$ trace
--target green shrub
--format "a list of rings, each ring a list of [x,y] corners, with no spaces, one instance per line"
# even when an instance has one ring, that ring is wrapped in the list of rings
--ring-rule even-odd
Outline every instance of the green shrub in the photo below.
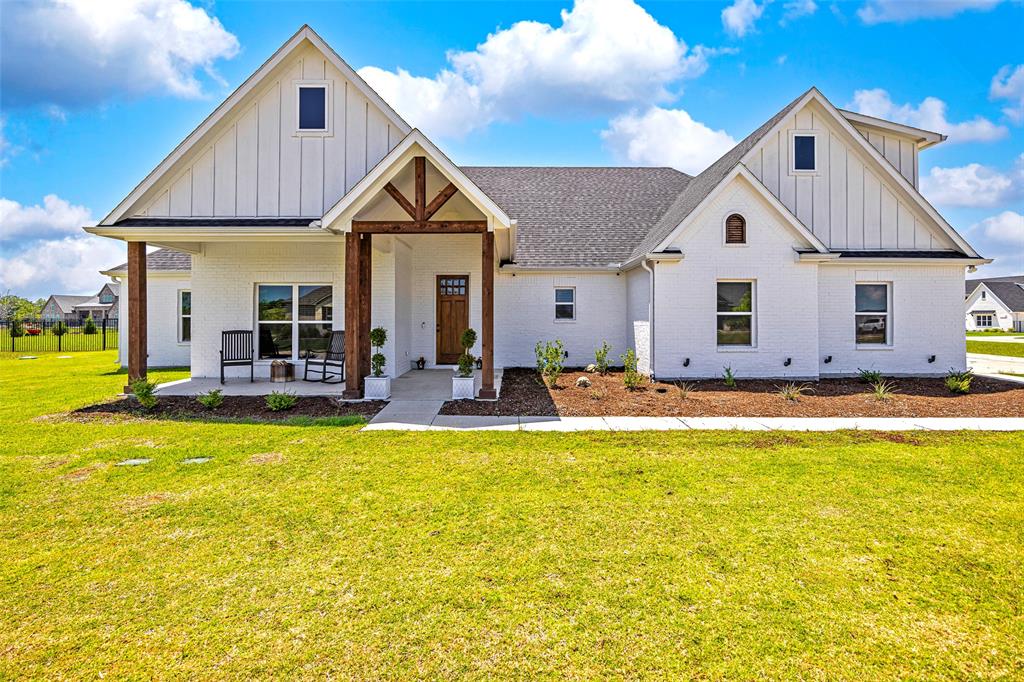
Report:
[[[731,388],[735,388],[737,384],[736,381],[735,375],[730,365],[723,368],[723,378],[725,386]]]
[[[869,384],[875,384],[881,382],[883,378],[881,372],[874,370],[862,369],[858,368],[858,376],[860,381]]]
[[[601,348],[595,350],[595,363],[598,373],[605,376],[608,372],[609,367],[608,362],[608,355],[610,348],[606,341],[602,341],[602,345]]]
[[[197,395],[195,400],[208,409],[215,409],[223,404],[224,398],[221,389],[211,389],[210,391]]]
[[[881,380],[871,384],[871,391],[868,392],[878,401],[887,401],[892,398],[896,391],[895,383],[890,381]]]
[[[87,317],[83,328],[82,333],[88,335],[94,335],[98,333],[97,327],[95,323],[91,317]]]
[[[376,327],[370,331],[369,337],[371,345],[377,350],[371,357],[371,371],[374,377],[382,377],[386,363],[386,356],[381,352],[381,348],[386,344],[387,336],[387,332],[385,328],[381,327]]]
[[[17,319],[10,320],[9,335],[14,338],[18,338],[24,336],[25,334],[24,326],[21,320]]]
[[[50,331],[52,335],[60,337],[66,334],[68,330],[66,325],[63,322],[59,321],[52,326]]]
[[[635,350],[629,349],[620,357],[624,365],[623,382],[625,387],[629,390],[634,390],[640,386],[643,381],[643,377],[637,370],[637,360]]]
[[[794,382],[790,382],[780,386],[776,386],[777,391],[780,396],[790,401],[797,402],[802,396],[815,391],[807,384],[797,384]]]
[[[544,380],[549,387],[555,387],[563,371],[564,347],[562,341],[557,339],[552,342],[538,342],[535,351],[537,358],[538,370]]]
[[[284,411],[292,408],[298,403],[298,398],[294,393],[287,391],[274,391],[265,397],[266,406],[272,411]]]
[[[477,338],[477,334],[471,327],[462,332],[460,336],[460,345],[463,350],[462,354],[458,357],[458,376],[463,377],[470,377],[473,373],[475,358],[469,351],[475,345]]]
[[[958,371],[951,368],[947,374],[944,381],[946,387],[951,393],[958,394],[966,394],[970,392],[971,384],[974,376],[971,368],[964,371]]]
[[[130,388],[132,393],[144,409],[151,410],[157,405],[158,401],[155,391],[156,383],[143,378],[140,378],[130,383]]]

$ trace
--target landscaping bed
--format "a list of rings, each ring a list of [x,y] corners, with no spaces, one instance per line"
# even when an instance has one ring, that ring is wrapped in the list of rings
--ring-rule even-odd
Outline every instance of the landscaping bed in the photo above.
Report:
[[[195,419],[204,420],[215,419],[238,420],[280,421],[298,418],[309,418],[313,419],[356,416],[369,420],[387,404],[383,401],[343,402],[327,397],[300,397],[294,408],[278,411],[268,409],[264,396],[225,396],[221,405],[214,409],[205,408],[190,396],[160,396],[157,406],[150,410],[144,410],[134,398],[122,398],[114,401],[92,405],[78,409],[72,414],[79,415],[124,415],[156,419]]]
[[[779,386],[789,382],[778,380],[738,380],[736,388],[727,388],[721,379],[688,382],[691,389],[685,397],[679,383],[655,382],[632,391],[624,388],[621,371],[614,371],[604,376],[578,370],[565,372],[554,389],[545,387],[534,370],[513,368],[504,371],[499,400],[494,402],[470,401],[448,401],[440,414],[498,416],[515,415],[564,416],[801,417],[1024,417],[1024,385],[975,376],[968,395],[951,395],[941,379],[890,378],[896,392],[887,400],[878,400],[868,392],[871,388],[857,379],[828,379],[804,384],[812,391],[791,401],[779,394]],[[593,384],[588,388],[576,387],[576,379],[586,376]]]

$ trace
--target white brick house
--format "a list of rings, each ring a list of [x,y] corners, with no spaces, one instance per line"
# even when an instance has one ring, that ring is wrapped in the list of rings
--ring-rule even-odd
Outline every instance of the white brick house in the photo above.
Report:
[[[494,367],[531,366],[538,340],[563,340],[569,365],[586,365],[604,340],[611,345],[613,358],[635,348],[642,370],[661,378],[718,376],[727,365],[741,377],[815,377],[875,368],[890,374],[927,375],[965,366],[962,299],[965,270],[986,262],[918,193],[918,152],[945,139],[938,134],[837,109],[812,87],[695,178],[666,168],[458,167],[421,132],[412,128],[309,28],[304,26],[90,232],[126,241],[139,273],[146,242],[192,254],[189,361],[194,376],[216,377],[222,330],[254,330],[258,374],[266,375],[272,358],[298,360],[305,352],[321,350],[331,329],[346,332],[346,395],[357,397],[368,362],[368,329],[380,325],[390,330],[385,353],[390,374],[403,374],[420,357],[430,366],[451,364],[453,341],[466,326],[478,330],[483,369],[482,395],[490,395]],[[160,356],[171,336],[153,333],[149,315],[148,355]],[[145,353],[137,341],[130,374],[145,373]],[[146,288],[128,278],[124,299],[144,296]]]

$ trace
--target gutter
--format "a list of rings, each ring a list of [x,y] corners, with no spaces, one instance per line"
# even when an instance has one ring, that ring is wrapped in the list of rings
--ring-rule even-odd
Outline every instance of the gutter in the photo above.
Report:
[[[655,322],[654,318],[655,310],[655,275],[654,268],[647,264],[654,261],[646,259],[640,261],[640,266],[649,273],[650,291],[649,291],[648,314],[649,327],[648,334],[649,356],[650,366],[650,375],[653,379],[655,372]]]

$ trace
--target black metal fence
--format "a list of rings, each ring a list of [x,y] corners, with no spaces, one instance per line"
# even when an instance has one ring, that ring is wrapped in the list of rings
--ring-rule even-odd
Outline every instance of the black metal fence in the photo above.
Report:
[[[98,351],[118,348],[118,319],[79,320],[63,321],[37,318],[32,319],[0,320],[0,352],[15,352],[20,353]]]

